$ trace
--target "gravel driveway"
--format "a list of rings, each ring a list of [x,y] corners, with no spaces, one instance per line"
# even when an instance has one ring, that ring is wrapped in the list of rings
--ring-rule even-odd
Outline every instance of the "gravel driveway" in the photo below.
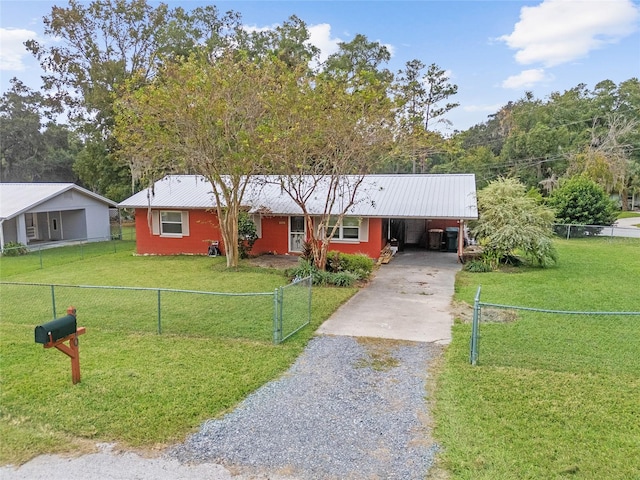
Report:
[[[441,352],[441,347],[435,344],[335,336],[320,336],[312,339],[305,351],[286,374],[254,392],[232,412],[220,419],[205,422],[198,433],[156,458],[144,458],[132,452],[118,453],[104,447],[100,453],[71,458],[52,455],[40,456],[17,469],[6,467],[0,468],[0,479],[75,480],[85,479],[136,480],[321,479],[424,479],[431,465],[438,447],[430,440],[429,413],[425,399],[428,367]]]
[[[221,419],[206,422],[198,433],[170,451],[170,455],[184,462],[214,462],[229,466],[239,473],[280,475],[286,478],[309,479],[423,479],[432,464],[437,446],[430,441],[427,420],[429,413],[425,402],[427,369],[430,361],[440,353],[440,347],[433,344],[321,336],[312,340],[304,353],[282,378],[266,385],[250,396],[232,413]]]

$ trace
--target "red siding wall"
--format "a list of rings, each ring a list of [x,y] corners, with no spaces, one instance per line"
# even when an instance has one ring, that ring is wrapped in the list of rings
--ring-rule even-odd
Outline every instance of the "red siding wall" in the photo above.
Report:
[[[148,224],[146,209],[135,209],[136,224],[137,254],[173,255],[180,254],[199,254],[206,255],[210,240],[219,240],[223,253],[224,249],[215,213],[204,210],[189,210],[189,231],[190,235],[177,238],[153,235]],[[261,222],[262,230],[262,238],[257,239],[252,250],[252,254],[257,255],[268,253],[277,254],[292,253],[288,251],[289,217],[263,217]],[[382,220],[371,218],[369,222],[369,241],[360,243],[331,243],[330,250],[337,250],[347,253],[362,253],[377,259],[384,244],[382,236]]]
[[[288,241],[289,221],[289,217],[262,217],[261,221],[262,233],[261,238],[257,239],[254,245],[251,254],[258,255],[267,253],[276,254],[284,254],[288,253]]]
[[[357,254],[364,254],[374,259],[378,258],[385,243],[382,237],[382,219],[378,218],[370,218],[369,223],[368,242],[364,243],[339,243],[331,242],[330,245],[329,250],[337,250],[344,253]]]
[[[214,213],[204,210],[189,210],[189,235],[181,237],[165,237],[152,234],[147,218],[147,209],[136,209],[135,215],[136,223],[136,236],[137,254],[144,254],[172,255],[181,254],[206,254],[211,240],[218,240],[223,251],[223,242],[218,228],[217,217]]]

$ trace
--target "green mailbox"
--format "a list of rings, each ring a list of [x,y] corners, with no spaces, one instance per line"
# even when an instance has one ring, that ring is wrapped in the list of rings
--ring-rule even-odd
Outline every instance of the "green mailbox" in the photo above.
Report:
[[[67,315],[65,316],[35,327],[35,343],[46,344],[51,342],[55,342],[77,332],[77,325],[76,316],[72,315]]]

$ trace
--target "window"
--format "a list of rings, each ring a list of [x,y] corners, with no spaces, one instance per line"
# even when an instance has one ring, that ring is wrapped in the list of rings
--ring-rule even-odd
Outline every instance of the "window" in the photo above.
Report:
[[[161,234],[164,235],[182,235],[182,216],[181,212],[177,211],[160,211],[161,227]]]
[[[361,220],[356,217],[344,217],[338,227],[333,237],[334,240],[360,240],[360,234]],[[338,217],[330,217],[327,229],[329,233],[332,231],[338,220]]]
[[[156,211],[152,211],[152,234],[161,236],[178,237],[189,236],[189,211]]]

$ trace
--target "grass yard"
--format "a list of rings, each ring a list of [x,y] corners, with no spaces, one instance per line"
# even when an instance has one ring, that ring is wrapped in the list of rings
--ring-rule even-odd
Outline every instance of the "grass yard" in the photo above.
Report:
[[[619,213],[617,217],[618,219],[629,218],[636,218],[636,217],[640,218],[640,213],[632,211],[623,211]]]
[[[436,386],[436,439],[444,446],[440,464],[456,479],[639,479],[640,472],[640,316],[566,316],[520,312],[515,319],[493,323],[485,308],[480,326],[479,366],[469,366],[470,325],[462,322],[454,326],[453,342],[448,349]],[[547,269],[511,269],[493,273],[473,274],[462,271],[457,278],[456,299],[472,304],[478,285],[482,285],[482,302],[562,310],[589,311],[640,311],[640,241],[632,239],[557,240],[560,261],[556,267]]]
[[[71,386],[70,359],[54,349],[44,349],[34,342],[33,327],[51,319],[51,294],[47,287],[30,287],[25,290],[2,284],[0,291],[0,463],[21,463],[40,453],[82,452],[93,449],[96,442],[119,442],[124,446],[151,449],[181,440],[207,419],[224,414],[258,387],[282,374],[301,352],[315,330],[334,310],[354,293],[356,289],[314,288],[311,324],[281,345],[275,347],[270,340],[272,297],[240,297],[222,301],[199,295],[173,294],[176,298],[163,298],[171,320],[163,321],[163,335],[156,334],[155,309],[158,296],[153,292],[106,291],[87,289],[56,289],[58,317],[62,315],[67,304],[72,302],[78,309],[78,325],[87,327],[87,333],[80,337],[82,383]],[[133,257],[133,243],[118,242],[117,250],[90,256],[78,255],[78,247],[57,248],[47,252],[49,261],[42,270],[28,257],[0,257],[0,280],[8,282],[18,282],[145,287],[224,292],[271,292],[288,282],[280,271],[243,265],[236,271],[227,271],[224,257]]]

